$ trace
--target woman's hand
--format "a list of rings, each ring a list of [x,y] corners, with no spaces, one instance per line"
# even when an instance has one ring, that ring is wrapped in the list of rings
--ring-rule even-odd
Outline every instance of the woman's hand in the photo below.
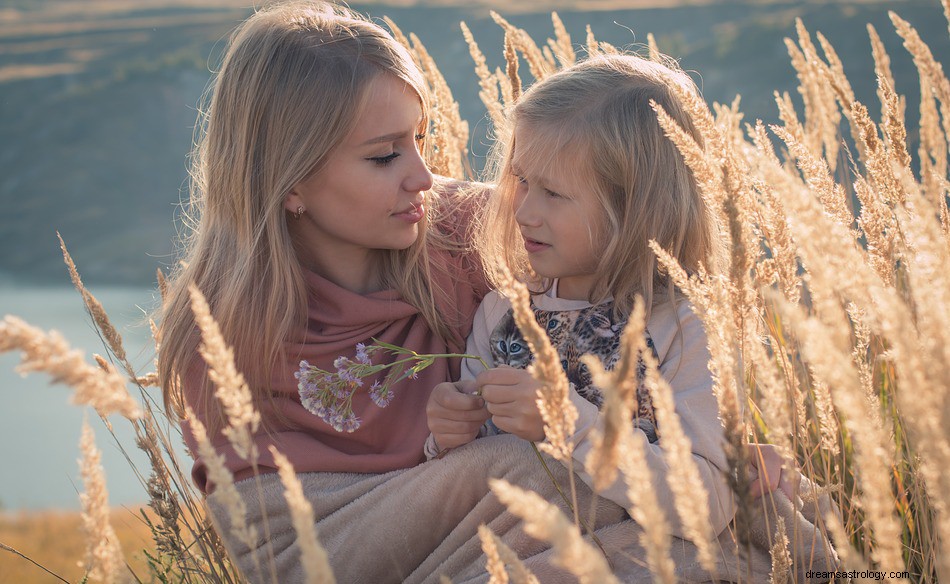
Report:
[[[428,426],[439,449],[445,450],[466,444],[476,438],[481,427],[490,416],[483,399],[475,395],[475,383],[471,381],[461,381],[456,383],[448,382],[438,384],[431,393],[426,409]]]
[[[476,378],[475,382],[492,416],[493,423],[500,429],[530,441],[542,441],[545,437],[542,419],[537,407],[538,391],[542,386],[530,373],[524,370],[502,365],[502,366],[482,372]]]

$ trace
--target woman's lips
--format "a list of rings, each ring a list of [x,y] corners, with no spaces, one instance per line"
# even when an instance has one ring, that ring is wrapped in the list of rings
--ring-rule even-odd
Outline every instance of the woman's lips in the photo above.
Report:
[[[414,205],[409,209],[405,211],[393,214],[393,217],[400,219],[409,223],[417,223],[423,218],[425,211],[424,205],[420,203],[419,205]]]
[[[548,244],[527,238],[524,238],[524,242],[525,248],[528,253],[535,253],[543,251],[551,247],[550,244]]]

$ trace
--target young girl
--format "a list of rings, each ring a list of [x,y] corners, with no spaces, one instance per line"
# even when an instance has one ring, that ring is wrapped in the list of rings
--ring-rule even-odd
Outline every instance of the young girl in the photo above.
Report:
[[[553,75],[529,88],[512,112],[513,135],[500,163],[496,189],[478,243],[487,272],[506,264],[533,290],[532,309],[557,350],[571,385],[571,398],[578,411],[575,464],[585,482],[592,482],[583,464],[591,449],[590,432],[599,422],[603,397],[579,357],[591,352],[610,370],[619,358],[619,339],[637,295],[644,297],[647,312],[646,341],[659,363],[660,372],[673,388],[676,407],[708,496],[713,532],[722,532],[736,511],[724,477],[727,467],[703,326],[686,300],[660,271],[647,242],[654,240],[689,270],[696,270],[715,254],[715,223],[683,158],[660,127],[651,101],[659,105],[696,139],[701,139],[673,88],[696,91],[687,74],[632,55],[597,56]],[[492,291],[479,306],[467,349],[494,367],[486,371],[475,359],[464,362],[462,379],[472,380],[461,391],[480,394],[483,400],[458,393],[451,384],[437,387],[429,404],[429,424],[434,434],[427,444],[427,455],[471,441],[476,435],[504,431],[535,442],[545,438],[536,402],[539,384],[525,369],[533,358],[513,319],[509,301]],[[649,394],[641,384],[637,397],[637,422],[652,475],[664,484],[665,466]],[[628,509],[630,505],[622,479],[600,494]],[[657,489],[659,501],[680,537],[671,490]],[[480,429],[480,417],[491,415],[491,423]]]

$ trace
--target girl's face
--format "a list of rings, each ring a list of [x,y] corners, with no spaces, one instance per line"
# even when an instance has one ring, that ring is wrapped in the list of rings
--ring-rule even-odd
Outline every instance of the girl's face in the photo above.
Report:
[[[432,187],[432,176],[418,150],[422,112],[419,98],[409,86],[392,75],[384,73],[377,76],[370,84],[366,103],[352,132],[330,155],[323,170],[295,186],[285,200],[285,208],[293,214],[301,206],[306,211],[299,220],[290,219],[290,227],[299,243],[298,250],[302,264],[321,273],[334,271],[335,267],[348,262],[364,262],[373,250],[405,249],[414,243],[419,234],[419,223],[424,215],[424,192]]]
[[[534,141],[544,139],[526,126],[520,125],[515,128],[515,147],[512,160],[512,170],[519,182],[513,202],[515,219],[519,226],[532,269],[539,275],[546,278],[559,278],[557,291],[560,298],[583,300],[587,299],[595,277],[595,272],[602,246],[598,244],[604,218],[604,214],[591,189],[590,182],[585,179],[587,172],[577,172],[583,152],[562,160],[540,159],[537,153],[551,151]]]

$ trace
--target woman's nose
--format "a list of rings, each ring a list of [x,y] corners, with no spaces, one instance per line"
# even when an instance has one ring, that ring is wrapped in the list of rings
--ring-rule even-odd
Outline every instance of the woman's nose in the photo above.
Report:
[[[406,191],[415,192],[426,191],[432,188],[433,182],[433,176],[420,153],[413,148],[413,154],[414,160],[409,173],[404,181],[404,187]]]

